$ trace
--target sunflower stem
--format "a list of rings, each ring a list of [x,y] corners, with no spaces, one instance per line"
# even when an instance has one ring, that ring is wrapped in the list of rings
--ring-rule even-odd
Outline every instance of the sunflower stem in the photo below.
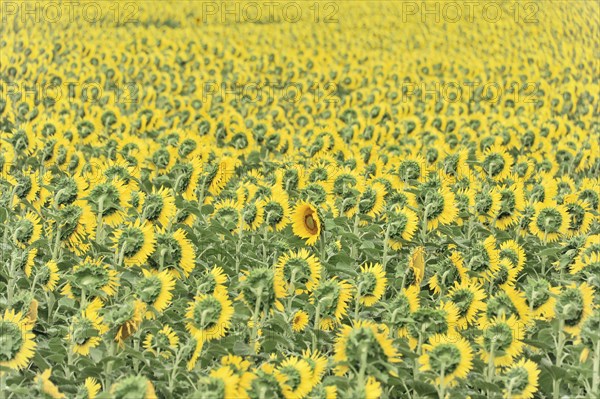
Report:
[[[317,304],[315,312],[315,319],[314,330],[312,340],[312,349],[314,353],[317,349],[317,337],[319,333],[320,329],[320,304]]]
[[[439,393],[440,399],[444,399],[445,397],[445,365],[442,361],[441,367],[440,380],[439,389]]]
[[[52,254],[52,260],[57,260],[60,250],[60,242],[61,230],[60,226],[58,226],[56,231],[55,240],[54,246]]]
[[[593,367],[593,371],[592,392],[594,397],[600,397],[600,338],[596,343],[596,347],[594,352]]]
[[[565,342],[564,327],[564,320],[561,316],[559,319],[557,335],[558,333],[558,341],[557,343],[555,365],[559,369],[562,365],[563,355],[563,351]],[[553,379],[553,398],[558,399],[560,395],[560,384],[561,378]]]

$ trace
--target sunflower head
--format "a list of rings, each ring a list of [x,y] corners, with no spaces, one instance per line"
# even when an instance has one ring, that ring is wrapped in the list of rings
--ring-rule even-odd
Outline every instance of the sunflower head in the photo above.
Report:
[[[110,389],[111,396],[117,399],[137,398],[144,399],[156,399],[156,396],[154,388],[151,382],[143,376],[131,376],[120,379]]]
[[[321,234],[321,219],[318,214],[316,207],[309,203],[302,201],[295,206],[292,216],[292,227],[294,234],[306,240],[307,245],[314,245]]]

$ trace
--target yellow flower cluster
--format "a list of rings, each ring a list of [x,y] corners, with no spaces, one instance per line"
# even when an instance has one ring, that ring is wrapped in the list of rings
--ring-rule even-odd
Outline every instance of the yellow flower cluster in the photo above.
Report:
[[[599,395],[600,255],[600,186],[597,15],[589,2],[526,3],[422,2],[103,2],[40,2],[3,2],[0,32],[0,283],[0,387],[15,398],[28,390],[46,397],[108,398],[312,398],[495,397],[520,398]]]

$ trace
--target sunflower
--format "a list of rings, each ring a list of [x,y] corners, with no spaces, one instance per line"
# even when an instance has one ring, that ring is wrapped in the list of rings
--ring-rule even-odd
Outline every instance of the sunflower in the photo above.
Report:
[[[307,362],[310,368],[311,372],[311,382],[313,386],[316,386],[321,380],[327,369],[328,362],[328,358],[324,356],[318,351],[314,351],[307,349],[302,352],[302,359]]]
[[[99,313],[103,305],[101,300],[96,298],[83,310],[79,316],[74,317],[73,321],[69,329],[66,339],[71,343],[73,352],[83,356],[88,356],[91,349],[97,347],[101,342],[101,336],[108,331],[108,326],[104,324],[103,318]]]
[[[400,355],[393,345],[393,341],[385,334],[381,331],[386,331],[380,325],[366,320],[356,320],[353,326],[344,325],[338,333],[334,347],[335,353],[333,358],[337,365],[335,371],[336,375],[344,375],[351,369],[356,372],[367,365],[381,362],[386,363],[396,363],[400,361]]]
[[[314,245],[318,239],[321,233],[321,221],[316,207],[309,203],[304,201],[299,201],[296,205],[293,211],[291,221],[292,219],[292,230],[295,235],[306,240],[306,245]]]
[[[524,293],[510,286],[505,286],[504,288],[499,290],[492,296],[488,298],[485,310],[482,317],[487,320],[504,315],[507,317],[511,316],[515,316],[522,325],[527,325],[531,317],[527,303],[526,297]]]
[[[211,269],[205,271],[199,279],[196,291],[197,294],[206,294],[208,295],[218,293],[227,293],[227,288],[226,283],[228,278],[222,267],[215,266]]]
[[[525,264],[526,258],[526,253],[522,246],[513,240],[508,240],[499,245],[499,254],[500,260],[506,259],[511,262],[512,267],[519,273],[523,268]]]
[[[244,375],[240,380],[239,386],[240,386],[239,392],[242,394],[241,397],[248,398],[257,398],[261,397],[268,398],[285,398],[282,387],[288,379],[271,365],[267,364],[263,364],[260,368]]]
[[[92,377],[85,378],[84,384],[79,386],[76,396],[77,399],[95,399],[98,395],[101,389],[101,386],[96,379]]]
[[[309,365],[304,359],[295,357],[289,357],[282,362],[278,369],[279,374],[284,377],[284,381],[281,385],[280,383],[283,394],[286,399],[300,399],[305,397],[313,389],[311,368]]]
[[[24,270],[26,276],[30,277],[34,274],[34,281],[35,281],[43,286],[44,290],[49,292],[53,291],[56,287],[60,278],[57,264],[55,260],[51,260],[41,265],[36,265],[32,264],[33,262],[27,264]],[[35,267],[35,270],[31,270]]]
[[[365,383],[364,388],[358,388],[364,391],[359,394],[366,399],[378,399],[382,397],[383,391],[380,382],[375,379],[375,378],[371,376],[367,378]]]
[[[570,218],[568,229],[566,233],[569,237],[580,235],[586,235],[589,231],[591,227],[593,218],[589,204],[582,200],[577,200],[574,195],[570,195],[565,198],[564,205]]]
[[[598,179],[594,180],[589,178],[584,178],[581,183],[579,189],[577,193],[577,198],[584,201],[588,203],[591,209],[600,212],[600,185]]]
[[[387,281],[385,271],[379,263],[367,264],[361,266],[359,274],[356,281],[357,293],[360,303],[366,306],[371,306],[378,302],[381,299],[385,292]]]
[[[339,280],[335,277],[325,281],[321,281],[310,297],[310,302],[314,304],[317,303],[317,318],[320,318],[319,323],[319,328],[323,330],[332,330],[336,323],[340,322],[347,312],[348,304],[352,297],[352,286],[344,280]]]
[[[505,185],[502,186],[498,189],[501,196],[501,205],[495,221],[496,226],[502,230],[506,230],[514,225],[517,221],[521,212],[525,207],[525,201],[523,191],[523,185],[521,181],[518,181],[509,186]]]
[[[231,199],[227,199],[219,201],[215,204],[213,213],[210,217],[211,220],[215,221],[230,231],[234,231],[240,227],[242,222],[241,216],[242,206],[238,203]]]
[[[198,388],[192,397],[196,398],[206,398],[208,397],[218,399],[234,399],[238,398],[238,387],[240,377],[233,372],[229,367],[219,367],[219,368],[210,372],[208,376],[200,378],[198,382]]]
[[[458,216],[458,210],[454,193],[447,187],[429,188],[424,182],[424,187],[417,197],[417,202],[421,211],[423,218],[427,223],[427,230],[431,230],[435,229],[441,224],[445,225],[450,224],[455,221]]]
[[[149,259],[151,265],[160,270],[167,269],[177,278],[181,276],[180,271],[182,271],[185,277],[189,276],[195,266],[195,261],[196,257],[194,247],[191,242],[187,239],[186,232],[182,229],[178,229],[174,232],[168,232],[163,229],[157,231],[156,236],[156,243],[154,252]]]
[[[501,259],[498,265],[498,270],[494,274],[490,281],[493,286],[503,289],[507,287],[514,287],[518,274],[518,270],[514,267],[511,261],[507,259]]]
[[[118,399],[126,399],[134,397],[140,399],[157,399],[157,397],[153,384],[146,378],[142,376],[131,376],[122,378],[113,385],[110,389],[111,398]]]
[[[143,348],[156,356],[160,356],[165,359],[171,358],[172,354],[176,353],[179,341],[179,339],[176,333],[169,325],[166,325],[155,334],[148,333],[143,343]]]
[[[523,332],[523,324],[519,322],[513,314],[508,318],[504,315],[490,320],[481,319],[479,325],[479,329],[484,333],[476,340],[481,347],[481,356],[484,362],[488,363],[493,359],[495,366],[506,366],[512,364],[514,358],[520,354],[523,349],[523,344],[521,340]]]
[[[91,207],[82,201],[76,201],[73,203],[63,207],[58,210],[56,219],[50,222],[56,225],[57,232],[54,234],[59,234],[61,241],[65,241],[68,248],[80,256],[86,253],[90,247],[90,240],[94,240],[97,225],[97,221]]]
[[[297,251],[290,251],[280,256],[276,265],[276,274],[280,280],[284,281],[285,285],[285,291],[288,292],[291,290],[297,294],[307,292],[311,292],[319,283],[321,276],[321,264],[317,258],[304,248]]]
[[[456,379],[465,379],[472,368],[473,352],[471,347],[468,341],[462,337],[437,334],[430,338],[429,343],[423,345],[423,355],[419,356],[420,371],[432,372],[435,377],[436,384],[444,386],[452,386],[457,383]]]
[[[0,321],[0,366],[16,370],[20,370],[26,367],[31,359],[35,354],[36,344],[34,340],[35,336],[32,332],[33,325],[29,323],[27,318],[23,317],[22,313],[17,313],[13,310],[6,309]]]
[[[263,268],[255,268],[249,271],[244,271],[244,275],[240,277],[241,284],[240,288],[243,300],[252,308],[256,306],[268,309],[274,307],[279,310],[283,310],[283,306],[280,301],[286,296],[285,282],[281,272],[275,271],[271,268],[261,267]]]
[[[573,283],[564,288],[562,292],[557,296],[555,307],[556,317],[562,320],[564,324],[563,329],[574,336],[579,336],[582,324],[590,317],[593,312],[594,306],[594,290],[591,286],[584,282],[578,286]]]
[[[68,281],[61,292],[64,295],[72,299],[81,298],[84,293],[89,296],[96,297],[101,295],[110,297],[115,295],[120,284],[117,271],[110,268],[109,264],[105,263],[100,259],[92,259],[88,257],[81,263],[74,266],[68,277]]]
[[[467,272],[464,266],[464,261],[459,251],[452,251],[450,256],[445,256],[432,267],[435,271],[431,278],[429,280],[428,284],[431,290],[436,294],[440,294],[455,283],[464,281],[468,279]]]
[[[539,202],[534,205],[535,213],[532,221],[529,227],[532,234],[536,235],[541,240],[549,242],[557,241],[562,236],[567,234],[570,224],[570,218],[568,210],[566,206],[550,202],[540,203]]]
[[[556,299],[560,292],[557,287],[552,287],[548,281],[542,278],[533,278],[529,277],[524,287],[524,292],[531,316],[535,319],[539,319],[544,320],[553,318]]]
[[[262,200],[258,200],[253,202],[248,202],[242,207],[241,212],[242,221],[244,230],[251,231],[257,230],[260,225],[264,222],[265,212],[265,202]]]
[[[438,334],[449,335],[453,336],[458,335],[455,330],[458,326],[459,313],[459,309],[452,301],[446,301],[440,303],[437,307],[433,308],[429,307],[422,307],[413,312],[412,317],[413,323],[409,324],[407,330],[407,334],[409,342],[409,346],[414,350],[417,346],[419,341],[426,343],[433,335]]]
[[[154,233],[152,224],[143,222],[137,219],[134,223],[128,222],[125,225],[115,232],[114,239],[114,248],[120,259],[122,259],[124,264],[129,267],[142,265],[153,252],[156,239]]]
[[[40,393],[45,397],[56,399],[63,399],[67,397],[62,393],[61,393],[56,385],[50,381],[51,372],[51,368],[47,368],[41,375],[37,375],[35,379],[36,382],[39,386]]]
[[[287,194],[285,192],[274,189],[272,195],[265,200],[264,209],[264,220],[271,231],[280,231],[287,226],[290,221],[291,213],[289,206],[289,202]]]
[[[294,314],[291,321],[292,325],[292,330],[295,332],[300,332],[304,330],[308,324],[309,318],[308,314],[305,311],[299,310],[294,313]]]
[[[40,238],[42,229],[39,216],[30,211],[22,217],[18,217],[15,222],[13,228],[13,241],[16,246],[22,249],[32,244]]]
[[[515,399],[529,399],[533,398],[538,389],[539,376],[540,371],[536,363],[528,359],[523,358],[516,363],[510,366],[503,374],[502,378],[505,382],[505,386],[504,393],[505,397]]]
[[[201,294],[197,296],[193,302],[189,302],[186,314],[187,323],[185,328],[200,342],[204,342],[220,338],[224,336],[231,325],[231,320],[234,312],[232,303],[226,293],[217,293],[213,295],[207,295]]]
[[[402,247],[403,243],[411,241],[418,227],[418,218],[417,214],[408,208],[397,205],[393,205],[386,214],[386,231],[389,241],[390,249],[398,250]]]
[[[154,319],[156,315],[164,312],[170,304],[172,299],[172,292],[175,286],[175,282],[173,276],[167,269],[160,272],[153,270],[142,269],[143,276],[135,286],[137,297],[146,304],[147,311],[145,313],[145,319]]]
[[[169,190],[163,187],[158,190],[153,188],[151,194],[146,194],[142,193],[139,205],[142,220],[146,220],[151,223],[158,224],[163,227],[168,226],[175,216],[178,208],[175,205],[175,201]]]
[[[501,207],[502,196],[496,187],[491,187],[493,188],[483,189],[475,193],[474,200],[475,205],[474,208],[475,213],[478,217],[479,221],[483,223],[493,220],[497,217]]]
[[[448,292],[447,297],[457,306],[459,313],[458,326],[460,329],[464,329],[473,324],[479,312],[485,309],[484,299],[486,299],[486,295],[481,286],[475,282],[464,280],[461,282],[455,282],[453,287]]]
[[[385,204],[385,196],[387,195],[387,191],[384,185],[379,182],[373,182],[375,183],[368,184],[360,190],[360,194],[358,199],[357,208],[358,214],[368,216],[373,218],[379,215],[384,210]]]
[[[106,178],[89,188],[83,197],[87,200],[88,204],[97,218],[110,226],[115,226],[122,222],[125,217],[125,213],[123,210],[127,203],[126,196],[127,188],[125,182],[119,179],[110,179]]]
[[[390,325],[396,328],[400,337],[406,337],[408,333],[408,325],[411,323],[410,318],[412,313],[416,312],[420,305],[419,288],[411,284],[408,288],[403,288],[392,300],[388,309]]]

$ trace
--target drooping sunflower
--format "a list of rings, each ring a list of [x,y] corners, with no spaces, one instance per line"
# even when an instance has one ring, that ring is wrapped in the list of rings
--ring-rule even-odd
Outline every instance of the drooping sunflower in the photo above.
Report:
[[[488,222],[496,218],[501,208],[501,203],[502,195],[495,186],[491,188],[485,188],[475,193],[474,200],[475,205],[474,210],[477,215],[480,222]]]
[[[248,398],[259,397],[262,395],[266,398],[284,398],[282,387],[286,381],[286,377],[282,375],[279,371],[269,364],[263,364],[260,368],[256,369],[252,372],[244,374],[239,382],[241,397]]]
[[[426,258],[425,257],[425,248],[422,246],[418,246],[413,249],[410,254],[408,258],[408,267],[412,274],[414,281],[414,285],[420,286],[421,282],[425,275]]]
[[[499,181],[510,175],[513,160],[505,148],[499,145],[495,144],[485,150],[485,151],[480,162],[482,175],[494,180]]]
[[[499,317],[503,315],[507,318],[513,316],[523,325],[527,325],[530,321],[531,316],[527,302],[525,294],[521,291],[510,286],[505,286],[504,288],[497,290],[495,294],[489,297],[486,303],[485,310],[482,315],[482,318],[489,320]]]
[[[38,385],[39,393],[43,396],[48,398],[57,399],[64,399],[66,398],[65,394],[60,392],[59,388],[50,380],[52,370],[48,367],[43,373],[36,376],[35,381]]]
[[[292,326],[292,330],[295,332],[299,332],[304,330],[308,324],[309,318],[308,314],[301,310],[297,310],[294,314],[291,321]]]
[[[165,359],[169,359],[177,350],[179,339],[175,331],[168,325],[164,325],[156,334],[148,333],[145,338],[143,344],[143,348],[156,356],[160,356]]]
[[[150,380],[142,376],[130,376],[118,380],[110,389],[110,394],[112,398],[119,399],[137,398],[142,399],[157,399],[154,387]]]
[[[464,337],[436,334],[430,338],[429,343],[423,345],[423,355],[419,356],[420,371],[428,372],[432,372],[435,378],[435,383],[439,385],[448,386],[452,386],[457,383],[456,379],[465,379],[472,368],[473,351],[468,341]]]
[[[118,343],[120,347],[124,347],[125,340],[139,330],[144,318],[146,311],[146,304],[142,301],[137,299],[132,301],[128,301],[124,304],[115,307],[107,314],[110,322],[111,328],[116,330],[115,336],[114,340]]]
[[[535,213],[529,228],[532,234],[536,235],[541,240],[549,242],[553,242],[557,240],[568,233],[571,218],[570,218],[568,210],[566,206],[557,204],[552,202],[539,203],[539,202],[534,205]]]
[[[594,307],[594,289],[585,282],[578,285],[573,283],[564,288],[558,296],[556,300],[555,307],[556,317],[563,320],[564,326],[564,330],[574,336],[580,335],[581,327],[586,319],[592,315]]]
[[[114,239],[114,248],[119,257],[127,267],[143,265],[153,251],[156,240],[152,224],[143,222],[138,219],[134,223],[128,222],[122,227],[115,232]]]
[[[507,287],[514,287],[519,272],[513,265],[511,261],[507,259],[501,259],[498,265],[498,270],[494,274],[494,276],[490,279],[490,283],[495,287],[503,289]]]
[[[296,251],[291,251],[284,254],[279,257],[276,267],[276,276],[285,283],[285,291],[288,292],[292,289],[297,295],[306,292],[311,292],[319,283],[321,276],[321,264],[318,259],[307,250],[303,248]]]
[[[135,286],[137,297],[146,304],[147,311],[144,316],[147,319],[154,319],[157,314],[161,314],[170,305],[172,298],[172,292],[175,286],[175,282],[171,273],[167,270],[161,271],[142,269],[143,276]]]
[[[506,366],[512,364],[514,358],[520,354],[523,349],[523,344],[521,341],[524,335],[524,325],[518,321],[513,314],[508,319],[504,315],[490,320],[481,319],[479,325],[479,329],[484,333],[476,340],[481,347],[481,357],[486,364],[490,361],[490,357],[493,357],[493,361],[496,366]]]
[[[459,310],[457,306],[452,302],[448,300],[440,303],[437,307],[422,307],[413,312],[412,317],[413,323],[408,324],[407,335],[409,342],[409,346],[414,350],[417,346],[420,339],[425,344],[434,334],[441,334],[453,336],[458,335],[456,331],[458,326]]]
[[[34,340],[35,336],[31,331],[33,326],[20,312],[18,313],[11,309],[6,309],[0,321],[0,341],[2,344],[0,354],[0,366],[16,370],[20,370],[26,367],[33,356],[34,356],[37,344]]]
[[[335,350],[334,360],[337,364],[335,371],[336,375],[344,375],[351,369],[355,371],[360,370],[363,360],[368,364],[372,364],[377,362],[392,363],[396,363],[400,361],[400,356],[391,339],[383,332],[387,330],[379,325],[370,321],[364,320],[356,320],[352,326],[344,325],[339,331],[334,348]]]
[[[336,324],[340,322],[347,312],[348,304],[352,297],[352,285],[344,280],[339,280],[335,277],[325,281],[321,281],[310,297],[310,302],[316,305],[319,318],[319,328],[327,331],[333,329]]]
[[[194,247],[191,242],[187,239],[186,232],[182,229],[178,229],[174,232],[168,232],[163,229],[157,231],[155,235],[156,239],[155,251],[149,259],[151,265],[160,270],[168,269],[174,277],[179,278],[182,272],[187,278],[194,268],[196,259]]]
[[[40,222],[40,218],[33,212],[29,211],[22,217],[18,217],[14,222],[12,235],[14,244],[20,248],[24,248],[32,244],[40,238],[42,230],[42,226]]]
[[[101,295],[110,296],[114,296],[120,284],[117,271],[113,269],[101,259],[92,259],[88,257],[81,263],[74,266],[71,273],[68,277],[68,281],[61,292],[64,295],[72,299],[80,299],[84,291],[87,296],[96,297]]]
[[[486,295],[481,286],[474,281],[464,280],[461,282],[455,282],[453,287],[448,292],[448,297],[456,306],[459,312],[458,327],[462,329],[466,328],[474,323],[479,312],[485,309],[484,299],[486,299]]]
[[[304,359],[296,357],[289,357],[282,362],[278,369],[280,375],[284,377],[284,381],[281,385],[280,383],[283,394],[286,399],[302,399],[313,389],[311,369],[309,365]]]
[[[152,192],[148,194],[142,193],[139,205],[139,210],[141,213],[141,218],[154,224],[158,223],[160,226],[165,227],[172,221],[176,214],[177,210],[174,199],[170,192],[167,188],[163,187],[159,189],[153,188]]]
[[[379,263],[367,264],[361,266],[359,275],[358,275],[356,280],[357,294],[359,297],[359,302],[366,306],[371,306],[378,302],[382,297],[384,295],[387,284],[387,280],[385,271]]]
[[[536,363],[523,357],[520,361],[512,365],[503,373],[502,377],[505,386],[504,391],[504,397],[516,399],[529,399],[533,398],[538,389],[539,376],[540,371]]]
[[[194,301],[188,303],[188,308],[186,314],[187,323],[185,328],[200,342],[204,342],[220,338],[224,336],[231,325],[231,319],[233,315],[233,305],[231,301],[225,293],[216,293],[212,295],[199,294]]]
[[[299,201],[294,208],[292,216],[292,230],[295,235],[306,240],[306,245],[314,245],[318,239],[321,233],[321,221],[316,207],[309,203],[304,201]]]

